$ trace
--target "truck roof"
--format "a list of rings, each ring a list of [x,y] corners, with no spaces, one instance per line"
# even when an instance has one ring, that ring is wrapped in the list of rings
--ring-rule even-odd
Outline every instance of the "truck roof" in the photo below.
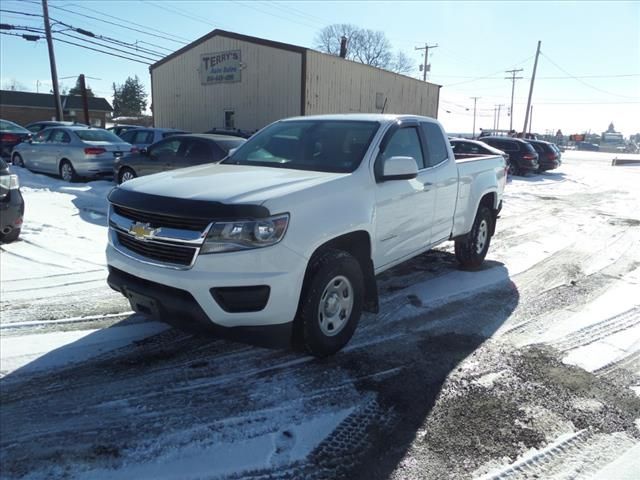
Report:
[[[347,114],[330,114],[306,116],[294,117],[285,119],[282,121],[312,120],[355,121],[366,121],[389,122],[395,121],[401,119],[408,119],[413,118],[417,119],[434,121],[434,118],[416,115],[398,114],[359,113],[351,113]]]

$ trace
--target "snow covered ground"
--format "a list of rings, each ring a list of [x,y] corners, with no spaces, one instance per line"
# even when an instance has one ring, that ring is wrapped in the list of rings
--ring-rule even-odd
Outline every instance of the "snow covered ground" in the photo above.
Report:
[[[473,273],[458,271],[450,244],[414,259],[380,276],[381,313],[365,316],[349,346],[332,359],[318,360],[292,353],[191,336],[131,313],[127,301],[105,285],[106,196],[113,184],[104,180],[75,185],[17,168],[26,202],[25,224],[21,240],[0,248],[0,477],[5,478],[505,478],[630,478],[637,469],[640,421],[640,166],[611,166],[611,154],[572,151],[563,153],[564,165],[553,173],[514,178],[508,185],[504,207],[484,270]]]

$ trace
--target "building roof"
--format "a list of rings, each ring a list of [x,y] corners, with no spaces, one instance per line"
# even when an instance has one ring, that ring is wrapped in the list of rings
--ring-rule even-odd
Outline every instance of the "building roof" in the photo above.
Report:
[[[263,39],[261,38],[245,35],[219,29],[216,29],[199,38],[153,64],[149,68],[150,71],[204,42],[214,37],[219,36],[257,44],[283,50],[301,53],[307,50],[307,48],[285,43]]]
[[[49,108],[55,108],[54,94],[39,93],[7,90],[0,90],[0,105],[5,106],[30,107]],[[105,98],[97,97],[88,97],[88,106],[89,110],[111,112],[113,109]],[[83,107],[82,96],[77,96],[61,95],[61,101],[63,109],[74,109],[81,110]]]

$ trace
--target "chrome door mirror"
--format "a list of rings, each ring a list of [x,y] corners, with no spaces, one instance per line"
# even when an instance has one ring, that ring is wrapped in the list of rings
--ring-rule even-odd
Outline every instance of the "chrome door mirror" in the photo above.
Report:
[[[386,159],[382,159],[382,172],[380,180],[382,181],[397,180],[407,180],[417,178],[418,169],[417,162],[413,157],[407,156],[395,156]]]

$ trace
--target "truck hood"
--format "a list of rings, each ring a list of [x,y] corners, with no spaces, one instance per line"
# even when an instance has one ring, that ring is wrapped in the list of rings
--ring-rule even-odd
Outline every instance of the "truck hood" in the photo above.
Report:
[[[242,203],[261,204],[270,199],[279,197],[337,179],[349,175],[342,173],[331,173],[278,168],[217,164],[209,164],[170,171],[134,179],[121,185],[120,188],[136,192],[169,197],[208,201],[215,201],[227,204],[237,204]]]

